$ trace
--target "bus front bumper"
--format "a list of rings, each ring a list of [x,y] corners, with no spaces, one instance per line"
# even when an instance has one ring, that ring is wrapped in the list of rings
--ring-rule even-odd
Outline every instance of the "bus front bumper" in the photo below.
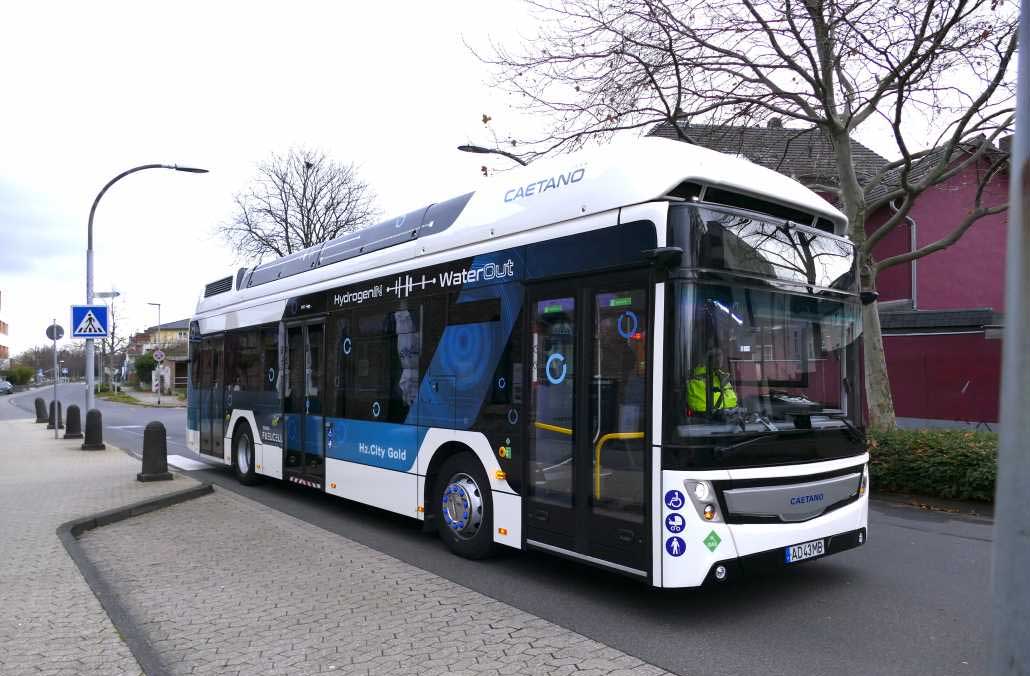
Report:
[[[867,538],[866,527],[821,538],[824,544],[823,553],[795,562],[787,561],[787,545],[739,557],[713,562],[702,584],[717,583],[740,579],[746,576],[763,574],[813,561],[858,547],[866,543]]]

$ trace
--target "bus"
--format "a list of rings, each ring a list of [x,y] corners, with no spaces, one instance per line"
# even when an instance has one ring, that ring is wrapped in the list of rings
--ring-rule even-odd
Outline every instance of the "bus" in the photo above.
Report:
[[[421,520],[457,555],[476,559],[501,546],[546,552],[625,574],[658,588],[691,587],[838,553],[865,543],[868,514],[868,459],[861,417],[859,345],[863,296],[858,291],[854,245],[845,237],[847,221],[837,209],[792,179],[739,158],[668,139],[646,138],[539,161],[483,181],[482,188],[207,283],[191,321],[187,440],[191,450],[229,466],[245,485],[270,477]]]

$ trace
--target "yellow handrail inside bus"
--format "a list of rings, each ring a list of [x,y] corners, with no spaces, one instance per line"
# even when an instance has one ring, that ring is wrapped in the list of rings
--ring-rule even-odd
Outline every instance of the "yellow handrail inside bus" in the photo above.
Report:
[[[534,422],[534,426],[539,429],[555,432],[569,436],[573,434],[572,429],[537,421]]]
[[[594,495],[595,499],[600,499],[601,467],[601,455],[604,445],[613,440],[618,440],[641,439],[645,437],[645,432],[616,432],[606,434],[600,437],[595,445],[594,474]],[[535,421],[534,426],[538,429],[554,432],[569,436],[573,434],[572,429],[546,423]]]
[[[595,445],[594,484],[594,496],[595,500],[600,499],[601,487],[601,454],[603,447],[608,441],[615,440],[641,439],[645,437],[645,432],[616,432],[606,434],[600,437]]]

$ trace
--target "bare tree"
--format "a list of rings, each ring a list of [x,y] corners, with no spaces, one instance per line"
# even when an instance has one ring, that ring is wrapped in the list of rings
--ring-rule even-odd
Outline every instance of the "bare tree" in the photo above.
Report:
[[[549,117],[552,123],[544,135],[520,140],[526,158],[577,147],[593,138],[605,138],[623,130],[643,130],[665,121],[689,142],[689,125],[756,125],[775,117],[798,124],[800,133],[814,129],[824,134],[834,149],[835,176],[829,182],[809,183],[813,189],[836,197],[849,222],[849,235],[858,247],[862,290],[875,290],[878,272],[949,247],[983,216],[1002,212],[1008,205],[983,203],[985,185],[999,172],[1007,169],[1007,153],[997,151],[996,140],[1012,126],[1018,6],[999,0],[728,0],[716,4],[705,0],[527,0],[539,16],[539,33],[513,50],[496,44],[482,59],[496,68],[496,85],[516,94],[526,111]],[[906,219],[917,196],[933,186],[973,168],[980,170],[975,200],[949,234],[914,251],[876,261],[872,247]],[[895,420],[877,308],[875,303],[864,310],[865,380],[871,427],[893,428]],[[884,128],[896,144],[899,157],[872,176],[858,171],[850,140],[862,125]],[[867,217],[888,203],[896,206],[889,220],[867,235]]]
[[[375,193],[359,176],[353,164],[342,164],[329,159],[323,152],[305,149],[292,149],[285,155],[273,155],[269,161],[259,164],[256,178],[249,188],[235,196],[236,209],[232,220],[216,229],[234,248],[241,259],[252,259],[270,255],[280,257],[309,247],[374,222],[379,214],[375,206]]]

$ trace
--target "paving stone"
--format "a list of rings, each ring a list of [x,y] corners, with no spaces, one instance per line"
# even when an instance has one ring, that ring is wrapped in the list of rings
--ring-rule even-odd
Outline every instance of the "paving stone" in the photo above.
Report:
[[[81,441],[56,440],[41,427],[27,420],[0,421],[0,597],[0,675],[40,674],[44,676],[98,674],[105,676],[142,673],[139,666],[56,535],[56,527],[65,522],[196,484],[193,480],[178,476],[175,481],[143,483],[134,480],[140,463],[110,445],[106,451],[82,452]]]
[[[216,493],[89,532],[81,538],[82,547],[123,603],[141,623],[144,634],[172,673],[321,674],[508,675],[567,676],[573,674],[665,674],[660,669],[639,673],[632,668],[645,665],[638,659],[376,551],[229,492],[216,489]]]

